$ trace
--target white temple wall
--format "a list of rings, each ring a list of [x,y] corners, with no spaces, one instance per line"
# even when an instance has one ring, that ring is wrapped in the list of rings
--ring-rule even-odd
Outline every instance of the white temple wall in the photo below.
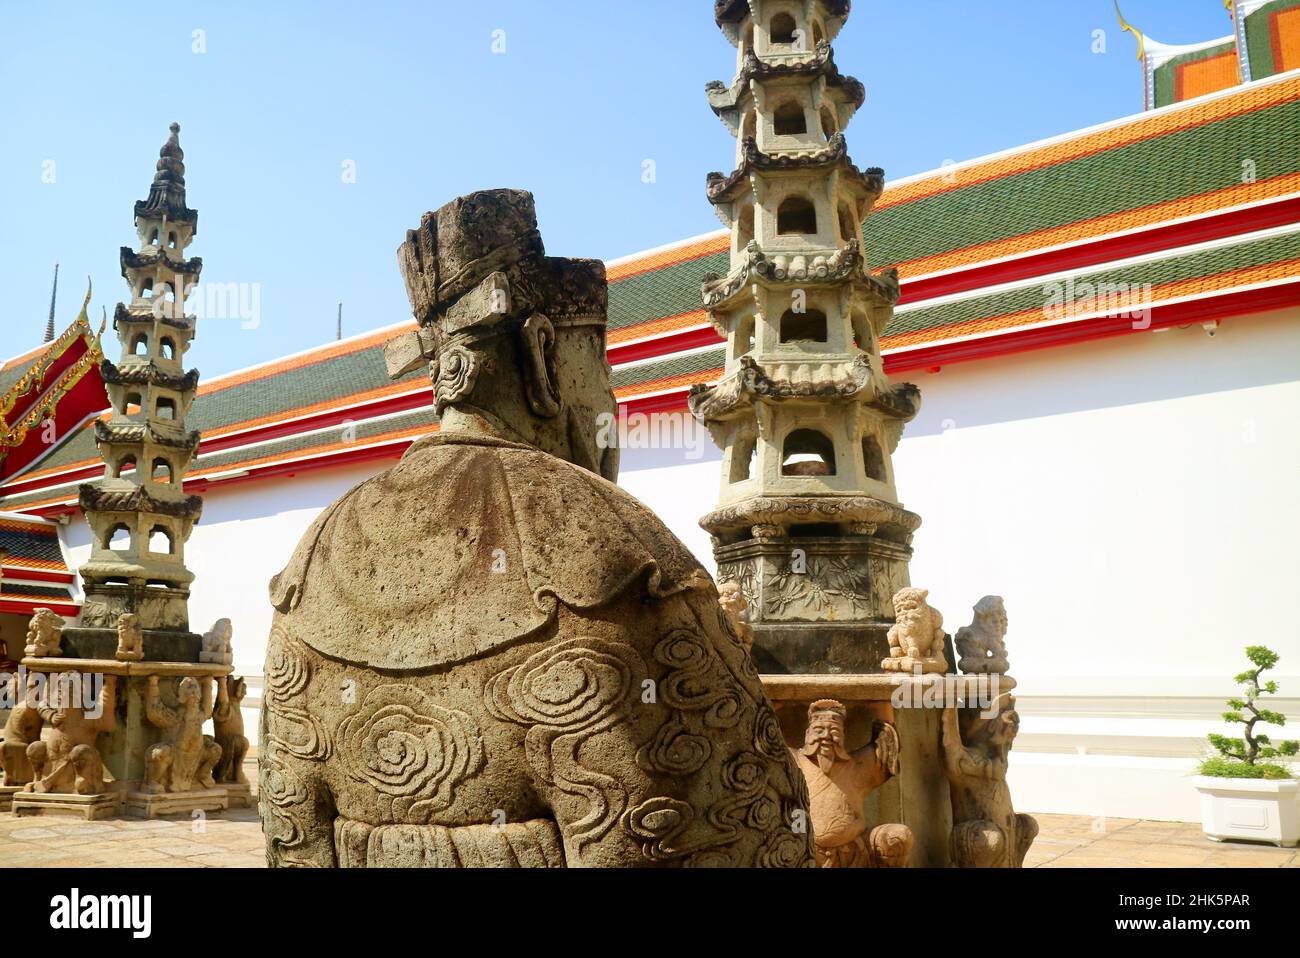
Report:
[[[1005,596],[1011,621],[1008,640],[1022,723],[1010,774],[1018,808],[1028,811],[1182,820],[1199,816],[1189,774],[1243,664],[1246,644],[1267,644],[1281,654],[1279,707],[1300,723],[1300,323],[1300,310],[1226,321],[1212,339],[1198,326],[951,366],[907,377],[923,388],[923,405],[894,458],[903,504],[923,517],[911,568],[913,585],[928,588],[949,632],[969,622],[971,606],[985,593]],[[197,574],[190,616],[198,632],[223,615],[234,621],[236,669],[250,676],[249,729],[253,733],[265,643],[271,618],[266,586],[320,510],[376,469],[365,465],[208,491],[203,516],[187,547],[187,563]],[[622,485],[649,505],[711,569],[709,538],[695,524],[718,500],[720,457],[711,444],[693,461],[682,450],[624,450]],[[85,525],[76,521],[66,529],[74,568],[88,553]]]

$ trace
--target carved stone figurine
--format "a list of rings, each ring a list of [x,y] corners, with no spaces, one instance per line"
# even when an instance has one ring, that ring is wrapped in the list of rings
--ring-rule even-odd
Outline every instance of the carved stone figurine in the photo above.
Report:
[[[442,430],[412,447],[396,467],[359,485],[321,515],[270,589],[276,615],[268,645],[259,750],[260,804],[270,865],[457,867],[803,866],[813,863],[810,836],[792,826],[806,815],[807,793],[749,657],[729,632],[713,583],[696,560],[653,514],[616,485],[618,449],[602,447],[600,424],[616,414],[605,347],[607,286],[601,262],[545,257],[529,193],[500,189],[469,195],[425,216],[398,253],[418,329],[388,348],[390,371],[398,376],[429,365]]]
[[[33,771],[27,755],[28,746],[40,739],[43,722],[38,706],[37,695],[41,684],[36,675],[27,675],[27,692],[17,701],[7,717],[3,730],[3,740],[0,744],[0,769],[3,773],[0,785],[11,787],[25,785],[33,781]],[[17,678],[10,678],[15,684]]]
[[[1006,779],[1009,753],[1018,730],[1019,721],[1013,698],[1008,694],[998,699],[995,717],[986,718],[975,708],[959,710],[951,706],[945,709],[942,722],[942,754],[946,776],[949,782],[954,823],[950,845],[952,863],[958,867],[983,868],[992,867],[1019,868],[1038,831],[1037,821],[1030,815],[1015,813]]]
[[[960,658],[959,666],[962,672],[972,674],[1006,674],[1010,669],[1004,640],[1007,630],[1007,615],[1003,598],[995,596],[985,596],[974,607],[974,617],[971,625],[960,628],[955,637],[956,650]]]
[[[132,613],[122,613],[117,619],[118,645],[115,656],[118,661],[140,661],[144,658],[143,643],[143,634],[140,624],[139,616]]]
[[[165,731],[164,740],[150,747],[146,755],[146,770],[142,790],[147,793],[188,792],[215,787],[212,770],[221,757],[221,748],[212,737],[202,734],[203,725],[213,712],[211,682],[184,676],[177,685],[177,707],[170,707],[162,704],[158,675],[149,676],[145,702],[146,714],[151,723]]]
[[[213,716],[214,738],[221,751],[221,757],[214,774],[215,781],[224,784],[247,784],[247,779],[242,766],[249,747],[240,706],[247,693],[246,681],[241,677],[226,676],[217,680],[217,698]]]
[[[105,790],[102,759],[96,747],[96,740],[101,733],[112,731],[116,724],[116,676],[104,674],[102,687],[94,708],[88,709],[82,704],[59,703],[62,707],[39,706],[40,715],[50,730],[46,739],[34,741],[27,747],[27,756],[33,770],[33,779],[25,788],[26,792],[86,795],[102,794]]]
[[[230,665],[233,660],[233,655],[231,641],[233,632],[231,620],[227,618],[222,618],[215,623],[212,629],[203,635],[199,662],[226,665]]]
[[[845,706],[836,700],[818,700],[809,706],[804,747],[791,751],[809,786],[810,808],[818,867],[905,867],[912,847],[912,833],[904,824],[878,825],[868,836],[863,807],[866,798],[899,771],[899,740],[895,728],[887,722],[874,722],[874,741],[850,753],[845,746]]]
[[[67,622],[48,608],[38,608],[30,621],[26,639],[25,654],[30,657],[56,657],[61,655],[62,630]]]
[[[941,613],[927,604],[928,590],[905,587],[893,596],[896,623],[888,632],[890,655],[880,664],[884,670],[899,672],[946,673],[948,665],[944,651],[944,636]]]
[[[748,620],[746,599],[738,583],[734,582],[727,582],[718,586],[720,604],[738,639],[747,652],[751,650],[754,641],[753,630]]]

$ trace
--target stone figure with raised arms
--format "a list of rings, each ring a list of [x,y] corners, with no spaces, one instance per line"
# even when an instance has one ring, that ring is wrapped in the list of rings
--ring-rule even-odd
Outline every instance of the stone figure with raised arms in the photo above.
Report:
[[[804,747],[791,751],[809,786],[810,814],[815,839],[817,863],[820,867],[879,867],[906,866],[913,839],[909,828],[896,824],[879,825],[869,832],[863,804],[870,794],[899,772],[899,740],[895,728],[887,722],[873,722],[873,741],[850,753],[845,742],[846,707],[836,700],[818,700],[809,705]]]
[[[162,704],[158,675],[150,675],[145,699],[146,713],[150,722],[164,731],[164,739],[148,749],[143,791],[147,793],[190,792],[214,787],[213,769],[221,757],[221,749],[212,737],[202,733],[203,726],[213,711],[211,680],[184,676],[176,686],[177,705],[173,707]]]
[[[225,676],[217,680],[217,696],[213,717],[214,737],[222,752],[221,759],[214,773],[216,781],[223,784],[245,784],[247,780],[242,767],[249,745],[245,732],[241,704],[247,693],[247,683],[243,677]]]
[[[811,836],[791,827],[807,807],[806,790],[749,657],[730,632],[713,582],[692,555],[651,512],[614,484],[619,452],[599,443],[601,417],[616,414],[606,355],[607,288],[603,263],[546,257],[530,193],[495,189],[463,197],[424,217],[399,250],[399,262],[418,327],[386,350],[392,375],[429,369],[441,430],[411,447],[396,467],[357,486],[320,516],[270,590],[276,614],[268,646],[259,751],[261,811],[270,865],[460,867],[804,866],[813,863]]]
[[[949,781],[953,819],[950,847],[952,863],[958,867],[984,868],[995,867],[1022,868],[1025,855],[1039,830],[1035,818],[1014,811],[1007,781],[1008,757],[1019,727],[1014,698],[1004,693],[989,716],[976,708],[947,707],[943,713],[941,747],[945,773]]]
[[[20,691],[3,727],[3,740],[0,744],[0,786],[11,787],[26,785],[32,781],[33,775],[31,764],[27,756],[27,749],[31,744],[40,740],[43,721],[39,708],[39,697],[42,683],[38,675],[26,675],[26,689]],[[11,688],[17,688],[17,676],[10,676]]]
[[[50,730],[48,738],[36,740],[27,747],[27,755],[33,770],[33,780],[26,785],[26,791],[43,794],[59,793],[86,796],[102,794],[105,789],[102,758],[96,746],[100,734],[111,731],[116,725],[116,676],[105,675],[100,693],[93,707],[88,709],[82,704],[60,703],[60,707],[45,705],[39,707],[41,717]]]

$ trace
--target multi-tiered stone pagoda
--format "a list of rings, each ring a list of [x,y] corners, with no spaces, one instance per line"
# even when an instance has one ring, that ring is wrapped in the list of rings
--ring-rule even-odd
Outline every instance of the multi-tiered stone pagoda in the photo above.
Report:
[[[94,535],[91,559],[81,570],[85,592],[82,625],[114,628],[121,613],[137,613],[143,629],[188,632],[188,590],[193,576],[184,563],[184,545],[202,509],[201,498],[184,494],[182,479],[198,449],[199,433],[188,431],[184,422],[198,386],[198,371],[183,372],[183,360],[194,334],[194,319],[184,314],[185,293],[198,281],[203,261],[183,256],[196,233],[198,213],[186,206],[183,153],[178,141],[179,125],[171,124],[171,135],[162,149],[148,198],[134,205],[139,249],[121,248],[121,268],[130,290],[130,303],[117,305],[113,324],[122,348],[119,363],[104,361],[101,370],[113,409],[109,421],[96,423],[96,442],[108,468],[104,478],[81,487],[80,503]]]
[[[22,667],[52,691],[21,706],[29,740],[6,756],[6,783],[16,815],[73,815],[93,819],[121,814],[148,817],[211,811],[249,802],[249,786],[239,767],[247,748],[239,710],[243,681],[231,679],[230,625],[225,619],[203,636],[191,631],[187,606],[193,577],[184,562],[184,546],[201,511],[201,498],[184,493],[183,478],[198,449],[199,435],[184,424],[200,378],[197,371],[184,372],[182,362],[195,334],[196,317],[185,314],[184,304],[202,269],[201,260],[184,258],[196,231],[197,213],[187,206],[179,125],[172,124],[148,197],[134,207],[139,249],[121,249],[121,268],[130,290],[130,303],[117,305],[113,324],[122,348],[119,361],[100,364],[112,409],[108,420],[95,423],[97,445],[107,467],[103,478],[80,487],[80,504],[93,536],[90,559],[81,569],[85,595],[80,622],[72,626],[48,609],[38,610],[30,625]],[[215,735],[203,734],[210,719]]]
[[[843,130],[865,99],[861,83],[838,72],[830,44],[848,17],[849,0],[718,0],[716,22],[738,50],[738,74],[730,86],[715,82],[707,88],[712,108],[739,140],[735,172],[708,176],[708,198],[732,233],[730,272],[705,279],[703,296],[711,321],[727,342],[726,369],[720,383],[694,390],[690,404],[724,452],[720,505],[700,522],[713,537],[720,580],[737,583],[747,600],[759,670],[770,673],[877,672],[889,651],[886,634],[893,619],[891,597],[908,583],[909,543],[921,520],[900,505],[891,462],[905,423],[918,413],[919,392],[913,385],[893,386],[885,379],[878,344],[900,293],[895,270],[872,274],[862,247],[862,224],[884,187],[881,169],[859,170],[849,158]]]

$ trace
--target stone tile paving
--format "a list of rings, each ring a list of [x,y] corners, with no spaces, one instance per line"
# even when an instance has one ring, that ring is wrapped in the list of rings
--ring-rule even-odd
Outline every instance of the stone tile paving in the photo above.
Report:
[[[0,868],[53,866],[74,867],[246,867],[265,867],[262,836],[256,809],[239,809],[211,815],[199,824],[185,818],[147,821],[125,819],[94,822],[47,818],[18,818],[0,812]],[[1259,845],[1215,843],[1203,837],[1199,825],[1117,819],[1097,820],[1077,816],[1038,814],[1041,831],[1029,853],[1025,866],[1050,868],[1161,867],[1300,867],[1300,851]],[[248,763],[249,780],[256,782],[255,765]]]

